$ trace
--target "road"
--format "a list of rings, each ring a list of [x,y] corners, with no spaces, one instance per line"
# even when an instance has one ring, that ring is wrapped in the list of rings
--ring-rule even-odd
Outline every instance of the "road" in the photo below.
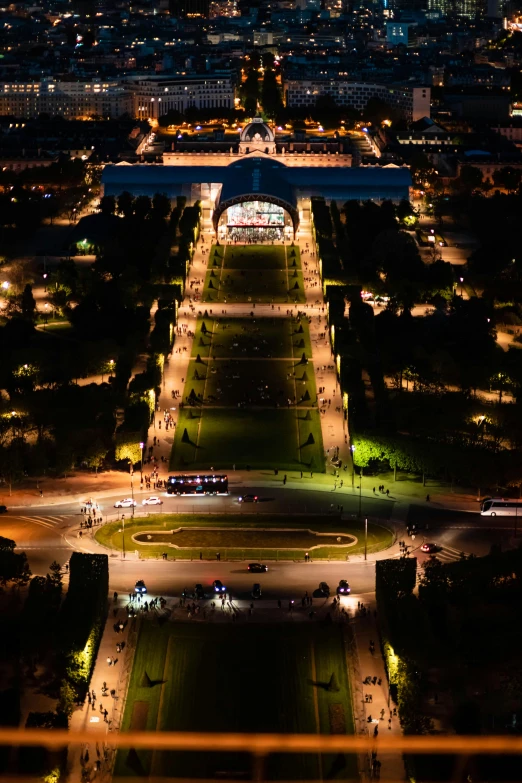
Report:
[[[362,596],[374,590],[375,563],[357,560],[346,563],[278,563],[270,566],[267,574],[250,574],[246,569],[246,563],[230,562],[176,562],[123,560],[120,552],[110,555],[110,591],[129,592],[138,578],[143,578],[154,595],[178,596],[184,587],[200,582],[208,586],[216,577],[222,580],[237,598],[247,598],[254,582],[261,582],[265,599],[300,599],[306,589],[310,592],[316,589],[320,581],[326,580],[333,589],[342,577],[349,580],[354,594]],[[45,574],[52,560],[65,564],[74,550],[90,551],[88,538],[77,538],[81,516],[79,504],[68,501],[62,504],[46,505],[12,509],[0,518],[0,535],[14,539],[19,548],[26,551],[33,574]],[[291,487],[269,488],[251,486],[248,491],[259,496],[259,503],[242,505],[237,502],[238,490],[225,497],[165,497],[161,511],[174,513],[213,512],[242,514],[270,513],[297,514],[330,513],[330,503],[343,504],[345,514],[356,516],[359,502],[359,492],[350,488],[337,492],[311,491]],[[414,545],[418,547],[424,539],[437,542],[443,547],[438,557],[445,562],[458,559],[461,551],[482,555],[488,552],[492,543],[501,543],[513,536],[513,520],[500,518],[484,520],[477,514],[437,509],[427,505],[410,505],[404,518],[414,521],[421,530]],[[394,501],[389,498],[362,496],[362,512],[373,519],[386,521],[392,514]],[[131,509],[115,510],[112,505],[122,497],[117,495],[99,500],[100,515],[114,519],[116,514],[132,515]],[[418,550],[414,552],[421,564],[428,557]],[[137,492],[138,503],[143,495]],[[153,513],[158,507],[150,507]]]

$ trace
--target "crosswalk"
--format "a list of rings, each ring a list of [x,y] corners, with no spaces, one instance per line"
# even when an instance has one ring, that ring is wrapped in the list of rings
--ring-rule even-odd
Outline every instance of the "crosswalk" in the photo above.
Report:
[[[460,561],[462,554],[469,556],[469,553],[463,551],[443,544],[440,549],[431,555],[442,563],[447,564]],[[429,559],[427,558],[421,562],[418,561],[417,568],[417,577],[420,578],[424,573],[424,569],[423,564]]]
[[[71,523],[75,516],[71,514],[69,515],[43,515],[25,516],[21,515],[11,516],[8,518],[14,520],[19,520],[32,523],[48,529],[57,529]]]
[[[436,558],[445,563],[457,561],[461,559],[462,554],[468,555],[468,553],[464,553],[460,550],[444,545],[440,551],[436,553]]]

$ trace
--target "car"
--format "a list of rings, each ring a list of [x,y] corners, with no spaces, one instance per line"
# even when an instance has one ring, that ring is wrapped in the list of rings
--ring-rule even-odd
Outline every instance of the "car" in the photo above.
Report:
[[[156,496],[151,496],[142,500],[142,505],[161,505],[163,502],[160,497]]]
[[[221,593],[226,591],[226,587],[224,586],[220,580],[214,580],[213,584],[213,588],[215,593]]]
[[[7,506],[3,505],[0,505],[0,513],[7,513],[8,509],[7,510]]]
[[[246,494],[244,495],[240,495],[238,498],[238,502],[241,503],[257,503],[258,501],[258,496],[256,495],[250,494]]]
[[[250,563],[248,566],[248,570],[252,572],[259,573],[267,572],[268,570],[268,566],[263,564],[257,563]]]
[[[343,579],[342,581],[341,579],[337,588],[337,594],[345,595],[349,595],[351,591],[351,589],[347,581]]]
[[[324,581],[319,584],[319,591],[324,595],[328,597],[330,594],[330,590],[329,585],[325,582]]]
[[[123,508],[134,507],[137,505],[136,501],[132,499],[127,498],[116,502],[114,505],[115,508]]]
[[[147,593],[147,589],[145,584],[143,580],[138,580],[135,585],[134,589],[136,593],[143,594]]]
[[[261,585],[258,583],[254,583],[252,591],[252,596],[255,600],[256,599],[260,598],[262,593],[261,589]]]
[[[421,547],[421,551],[425,552],[430,554],[439,551],[439,549],[438,545],[432,542],[425,542]]]

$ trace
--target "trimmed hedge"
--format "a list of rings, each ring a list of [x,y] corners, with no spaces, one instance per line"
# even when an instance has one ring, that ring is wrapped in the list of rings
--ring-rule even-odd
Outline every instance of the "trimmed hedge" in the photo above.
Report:
[[[74,552],[70,559],[69,568],[70,578],[68,592],[60,614],[60,638],[62,652],[65,658],[66,677],[75,688],[80,696],[84,696],[89,685],[107,614],[107,600],[109,585],[108,555],[89,554]]]

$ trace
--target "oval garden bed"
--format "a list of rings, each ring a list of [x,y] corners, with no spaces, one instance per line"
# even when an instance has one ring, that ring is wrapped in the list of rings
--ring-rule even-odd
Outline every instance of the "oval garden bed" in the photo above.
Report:
[[[340,547],[344,548],[356,545],[358,540],[354,535],[340,533],[320,533],[307,529],[289,529],[273,528],[269,529],[235,528],[178,528],[168,532],[147,531],[134,534],[131,539],[137,544],[154,546],[159,545],[172,547],[178,549],[211,548],[268,549],[281,550],[285,549],[311,551],[320,547]]]

